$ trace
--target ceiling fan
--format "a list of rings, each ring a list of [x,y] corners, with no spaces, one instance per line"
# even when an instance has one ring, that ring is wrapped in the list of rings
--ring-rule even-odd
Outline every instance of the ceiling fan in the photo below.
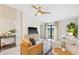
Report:
[[[35,7],[37,6],[32,5],[33,8],[37,10],[36,14],[35,15],[36,17],[39,13],[42,14],[52,14],[50,12],[42,11],[41,7],[42,8],[41,6]]]

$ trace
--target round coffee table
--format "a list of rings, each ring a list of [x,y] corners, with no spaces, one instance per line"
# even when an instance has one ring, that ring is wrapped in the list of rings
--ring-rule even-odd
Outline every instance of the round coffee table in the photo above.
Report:
[[[53,54],[58,55],[72,55],[72,53],[67,50],[63,51],[62,48],[53,48],[52,51]]]

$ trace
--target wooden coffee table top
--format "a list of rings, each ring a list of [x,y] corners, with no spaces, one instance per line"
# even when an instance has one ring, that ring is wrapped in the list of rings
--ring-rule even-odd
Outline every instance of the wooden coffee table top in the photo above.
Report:
[[[73,54],[68,51],[67,50],[63,51],[62,52],[62,48],[54,48],[53,47],[52,52],[58,55],[71,55]]]

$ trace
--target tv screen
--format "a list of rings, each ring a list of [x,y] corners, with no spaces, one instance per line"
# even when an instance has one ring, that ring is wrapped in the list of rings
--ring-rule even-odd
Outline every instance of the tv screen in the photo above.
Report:
[[[28,27],[28,34],[38,34],[37,28],[35,27]]]

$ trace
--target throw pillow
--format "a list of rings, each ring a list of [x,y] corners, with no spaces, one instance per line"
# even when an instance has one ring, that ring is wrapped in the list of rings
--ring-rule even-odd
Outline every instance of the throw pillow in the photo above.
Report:
[[[33,45],[37,44],[36,43],[34,39],[30,38],[30,40],[32,44]]]

